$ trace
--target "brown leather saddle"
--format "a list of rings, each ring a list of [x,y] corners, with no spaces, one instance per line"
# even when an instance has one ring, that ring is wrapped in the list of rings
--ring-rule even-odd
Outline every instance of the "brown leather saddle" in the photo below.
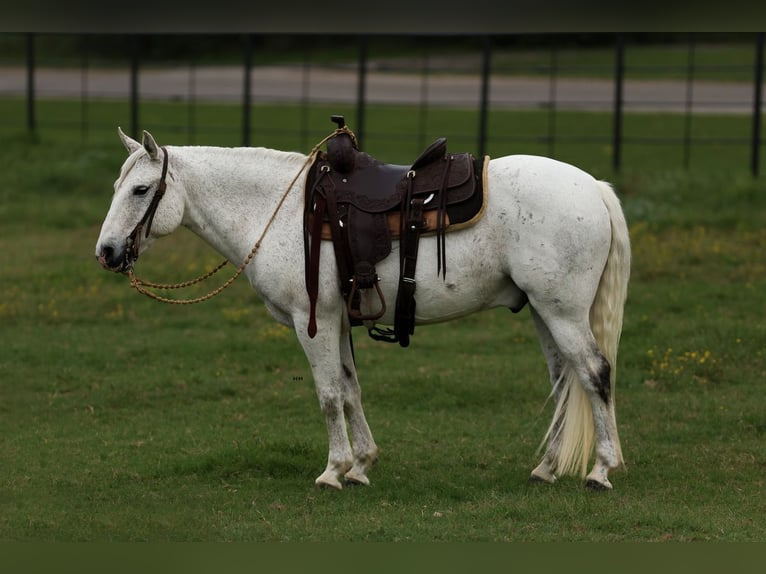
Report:
[[[307,176],[304,216],[304,239],[306,270],[306,287],[312,307],[308,333],[312,338],[316,333],[315,308],[318,292],[320,242],[324,239],[333,243],[341,288],[353,326],[370,322],[369,335],[375,339],[409,346],[409,336],[414,333],[415,311],[415,276],[419,239],[423,233],[435,233],[437,237],[437,273],[446,278],[445,233],[450,226],[472,224],[482,215],[485,204],[482,180],[484,160],[476,161],[470,153],[451,154],[447,152],[446,138],[438,138],[409,166],[386,164],[359,150],[355,135],[346,126],[343,116],[331,116],[339,127],[326,143],[327,153],[319,153]],[[387,311],[386,301],[379,286],[375,265],[390,254],[394,238],[400,242],[400,273],[393,329],[381,329],[373,324]],[[372,289],[378,298],[377,309],[366,313],[360,311],[361,291]]]

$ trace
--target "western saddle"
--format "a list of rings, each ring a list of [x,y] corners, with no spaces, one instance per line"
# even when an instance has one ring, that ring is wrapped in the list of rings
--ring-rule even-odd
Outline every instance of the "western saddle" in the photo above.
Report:
[[[469,153],[447,154],[446,138],[438,138],[409,166],[386,164],[359,150],[356,135],[346,126],[344,116],[331,116],[338,127],[326,142],[327,151],[319,153],[307,176],[304,216],[304,238],[307,291],[311,308],[308,332],[312,338],[317,330],[315,312],[318,290],[320,245],[322,240],[331,240],[334,248],[341,290],[352,325],[367,324],[369,335],[374,339],[408,346],[415,324],[415,277],[419,240],[424,233],[437,235],[437,273],[446,278],[445,233],[450,226],[454,229],[475,223],[484,212],[483,174],[486,158],[478,161]],[[400,271],[393,328],[381,329],[374,324],[388,310],[374,265],[390,254],[393,239],[399,239]],[[379,303],[376,310],[364,313],[360,308],[362,290],[373,290]]]

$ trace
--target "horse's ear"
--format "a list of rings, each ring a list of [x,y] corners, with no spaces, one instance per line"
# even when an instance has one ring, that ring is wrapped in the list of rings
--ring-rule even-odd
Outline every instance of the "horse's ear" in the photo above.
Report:
[[[121,127],[118,127],[118,132],[119,136],[127,150],[131,154],[141,147],[141,144],[136,141],[128,136],[122,131]]]
[[[159,153],[159,148],[155,141],[153,137],[148,131],[144,130],[142,144],[144,148],[152,160],[157,160]]]

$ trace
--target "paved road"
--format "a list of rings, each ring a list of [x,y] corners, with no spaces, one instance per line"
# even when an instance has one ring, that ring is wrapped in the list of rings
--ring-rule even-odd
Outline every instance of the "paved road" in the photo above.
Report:
[[[489,99],[492,106],[525,109],[546,107],[552,100],[558,109],[607,110],[614,108],[614,85],[610,80],[560,78],[553,82],[546,78],[508,77],[492,76]],[[357,75],[354,69],[312,68],[307,71],[298,66],[254,67],[251,73],[253,101],[271,102],[308,100],[319,103],[353,103],[357,96]],[[480,96],[479,76],[432,74],[428,76],[370,70],[367,77],[366,96],[370,104],[426,102],[431,105],[476,106]],[[142,70],[139,77],[139,89],[142,98],[171,99],[230,102],[242,101],[243,73],[241,67],[180,67]],[[35,86],[38,97],[79,98],[85,92],[89,98],[126,98],[130,90],[128,70],[89,69],[84,71],[41,68],[36,71]],[[683,81],[625,81],[623,93],[625,111],[686,111],[689,86]],[[753,86],[746,83],[721,83],[697,81],[691,87],[692,111],[696,113],[720,113],[751,114],[753,107]],[[23,67],[1,67],[0,72],[0,96],[26,94],[26,72]]]

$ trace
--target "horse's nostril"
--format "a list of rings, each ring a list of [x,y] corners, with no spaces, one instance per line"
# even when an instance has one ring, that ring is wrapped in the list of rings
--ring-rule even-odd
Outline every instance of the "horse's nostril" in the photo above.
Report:
[[[119,261],[117,261],[116,253],[114,247],[107,245],[103,245],[98,251],[97,259],[101,265],[105,268],[110,269],[114,269],[119,266]]]

